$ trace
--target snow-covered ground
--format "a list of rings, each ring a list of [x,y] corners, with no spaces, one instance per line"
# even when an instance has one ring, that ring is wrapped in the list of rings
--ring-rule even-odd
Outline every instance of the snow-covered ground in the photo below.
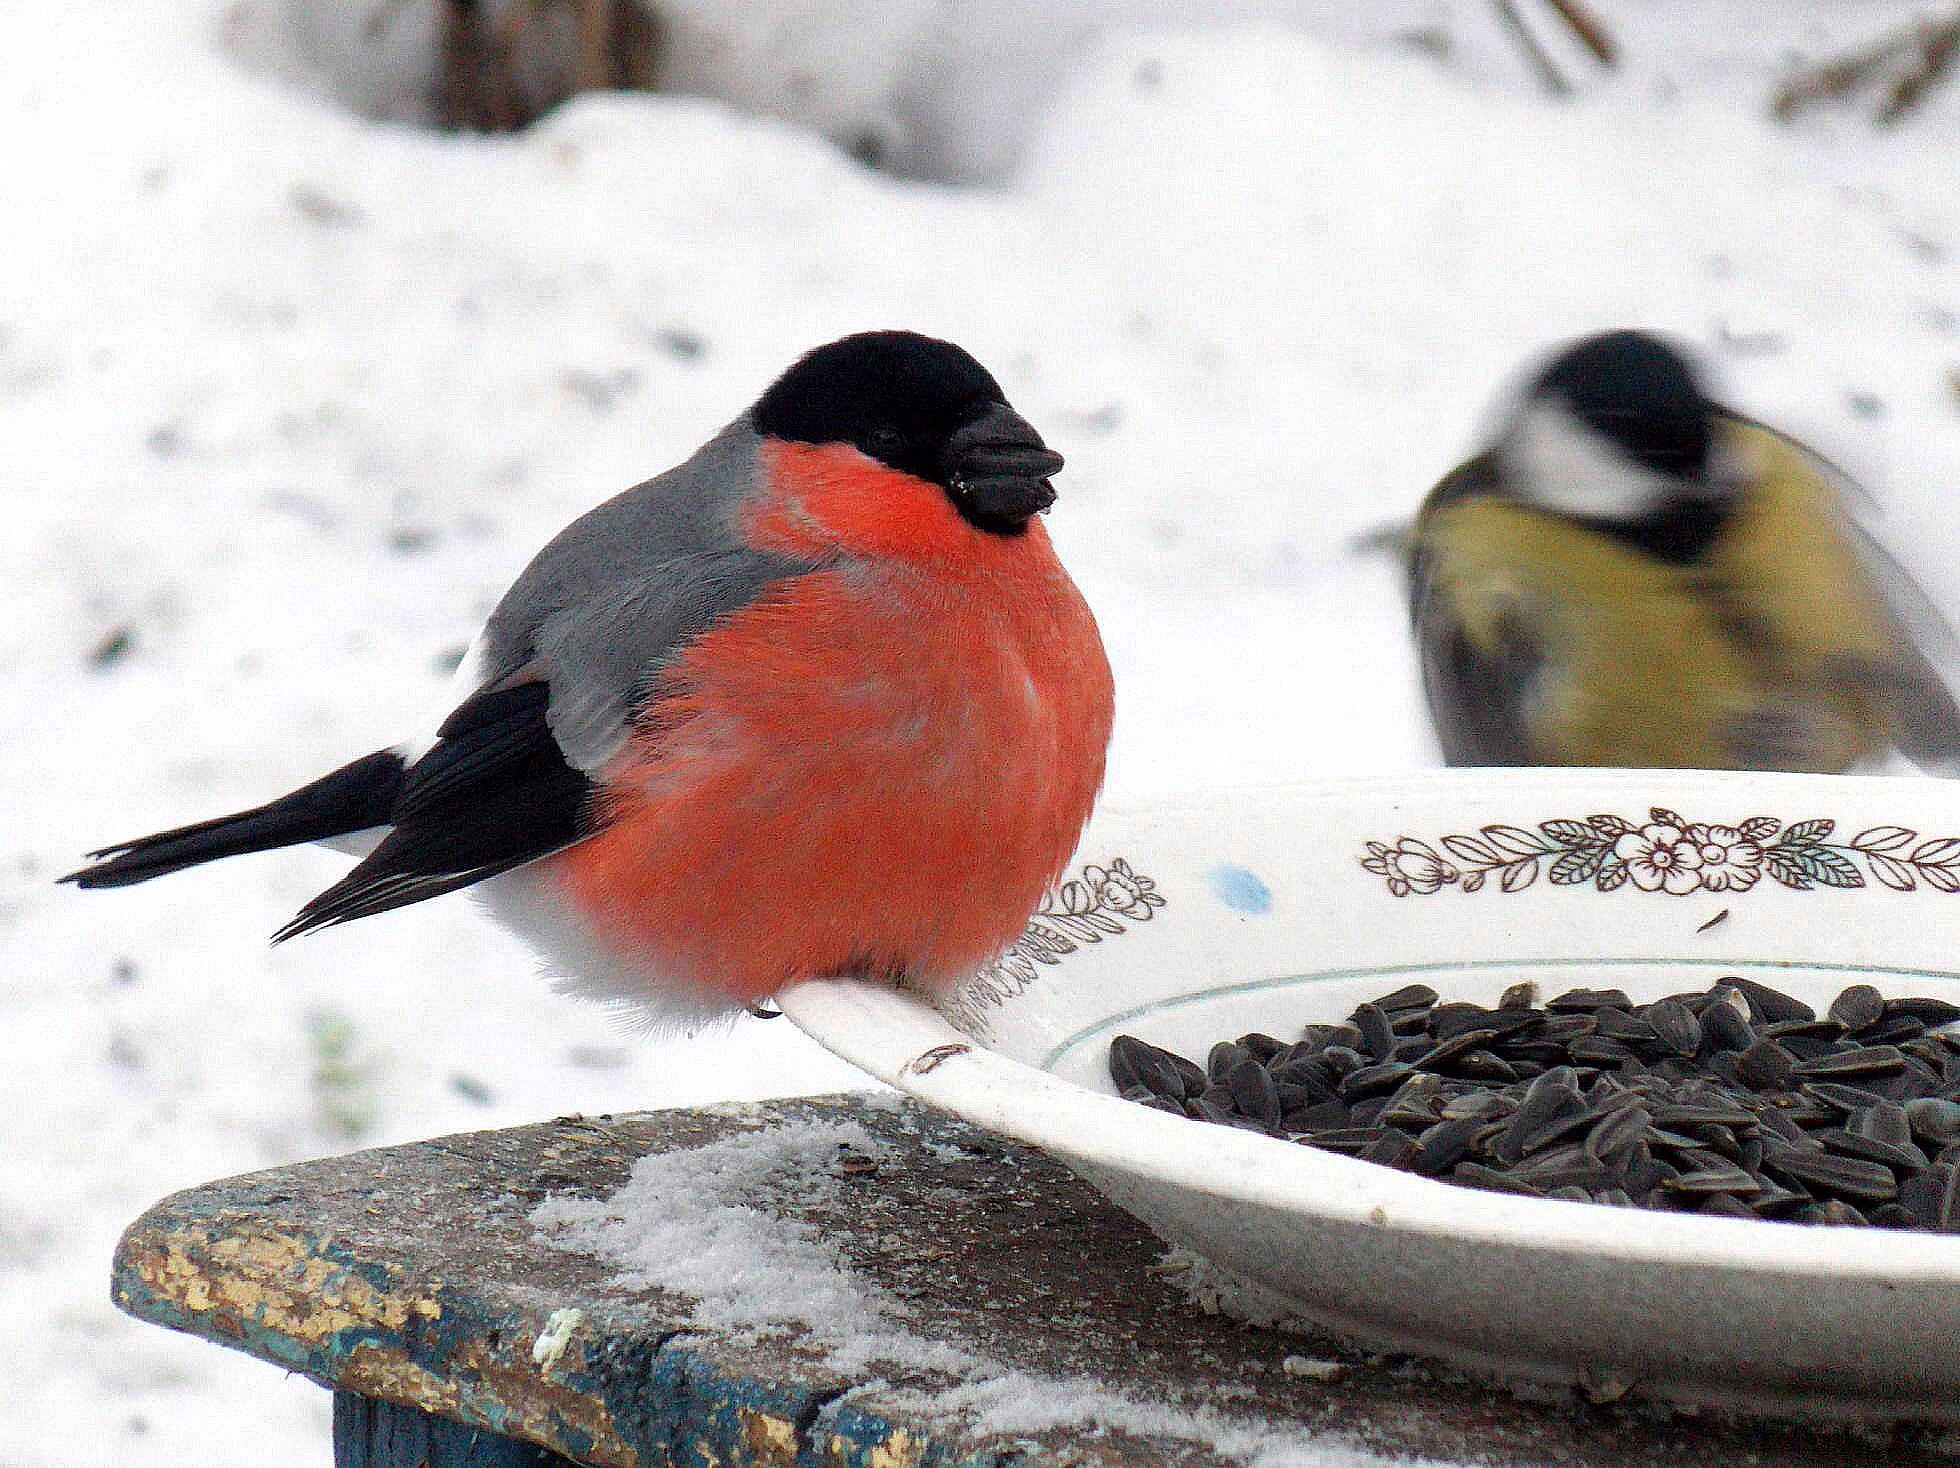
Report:
[[[592,98],[517,139],[457,139],[364,119],[240,50],[241,11],[206,0],[12,6],[0,63],[0,494],[0,759],[8,772],[0,935],[0,1337],[12,1342],[0,1413],[1,1466],[324,1463],[327,1398],[307,1382],[117,1317],[106,1300],[106,1263],[119,1226],[167,1190],[340,1147],[547,1117],[853,1084],[782,1022],[657,1044],[549,990],[464,899],[448,899],[269,951],[264,936],[341,867],[327,852],[284,852],[106,896],[51,885],[91,845],[259,801],[396,736],[420,714],[475,621],[535,547],[575,512],[692,450],[802,348],[854,328],[907,324],[971,347],[1070,461],[1050,527],[1102,618],[1121,689],[1110,795],[1427,763],[1391,567],[1349,542],[1398,515],[1467,447],[1518,362],[1551,341],[1610,323],[1668,327],[1705,346],[1734,398],[1851,465],[1890,507],[1890,534],[1949,609],[1960,608],[1960,521],[1942,503],[1960,476],[1960,99],[1889,135],[1837,114],[1783,132],[1762,121],[1768,82],[1790,55],[1860,40],[1910,11],[1878,0],[1601,0],[1632,60],[1564,105],[1540,97],[1478,0],[1249,5],[1259,23],[1196,33],[1145,30],[1168,6],[929,3],[875,7],[909,52],[896,61],[833,17],[830,50],[905,79],[939,133],[917,168],[964,176],[1018,164],[998,189],[901,182],[863,169],[815,134],[695,99]]]

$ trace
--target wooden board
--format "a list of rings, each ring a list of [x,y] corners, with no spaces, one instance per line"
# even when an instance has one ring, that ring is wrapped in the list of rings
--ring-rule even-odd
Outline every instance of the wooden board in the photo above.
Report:
[[[847,1374],[796,1338],[760,1342],[692,1329],[688,1299],[610,1284],[605,1264],[538,1242],[526,1215],[547,1195],[606,1196],[621,1187],[635,1158],[800,1121],[854,1121],[886,1144],[877,1168],[842,1175],[841,1202],[809,1203],[802,1215],[840,1245],[856,1269],[909,1309],[908,1329],[1045,1377],[1093,1379],[1134,1399],[1386,1452],[1515,1465],[1830,1468],[1856,1463],[1952,1464],[1954,1459],[1908,1429],[1874,1438],[1671,1415],[1640,1407],[1524,1402],[1502,1390],[1315,1337],[1261,1330],[1202,1313],[1159,1271],[1163,1246],[1053,1162],[905,1103],[834,1097],[702,1110],[584,1118],[350,1154],[215,1183],[166,1198],[129,1228],[115,1258],[114,1299],[129,1313],[251,1354],[361,1398],[408,1406],[587,1465],[790,1468],[1087,1468],[1123,1465],[1212,1468],[1230,1461],[1202,1443],[1113,1432],[988,1433],[944,1404],[953,1380],[911,1367]],[[561,1355],[533,1351],[557,1310],[582,1311]],[[398,1419],[361,1424],[359,1403],[343,1398],[338,1416],[385,1447]],[[1289,1375],[1288,1356],[1343,1363],[1331,1380]],[[550,1463],[508,1455],[485,1464]]]

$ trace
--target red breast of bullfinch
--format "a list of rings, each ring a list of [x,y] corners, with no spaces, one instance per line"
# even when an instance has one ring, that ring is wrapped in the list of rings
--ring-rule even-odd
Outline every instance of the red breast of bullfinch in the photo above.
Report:
[[[684,1020],[760,1000],[794,980],[843,972],[943,987],[1010,943],[1068,861],[1100,787],[1113,710],[1112,678],[1092,614],[1056,556],[1041,521],[1060,462],[977,362],[956,346],[903,331],[851,336],[810,353],[686,463],[592,510],[547,545],[502,599],[465,659],[443,717],[415,741],[367,756],[266,806],[110,847],[68,879],[84,887],[126,885],[221,857],[315,840],[369,849],[354,870],[305,906],[280,939],[472,887],[571,984]]]

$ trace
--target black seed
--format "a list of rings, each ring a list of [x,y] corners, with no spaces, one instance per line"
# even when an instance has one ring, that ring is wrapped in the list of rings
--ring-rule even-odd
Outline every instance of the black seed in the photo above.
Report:
[[[1930,1028],[1947,1026],[1960,1019],[1960,1006],[1944,1000],[1927,997],[1907,997],[1885,1001],[1886,1018],[1903,1014],[1919,1021]]]
[[[1289,1048],[1285,1043],[1271,1036],[1256,1031],[1240,1037],[1237,1043],[1241,1048],[1246,1050],[1264,1064]]]
[[[1942,1147],[1960,1140],[1960,1103],[1941,1098],[1927,1097],[1906,1102],[1904,1109],[1913,1135],[1928,1145]]]
[[[1653,1120],[1653,1115],[1637,1103],[1622,1106],[1602,1117],[1586,1136],[1585,1148],[1589,1155],[1602,1162],[1613,1160],[1629,1150],[1645,1136]]]
[[[1475,1050],[1458,1058],[1452,1067],[1454,1074],[1470,1080],[1502,1084],[1515,1081],[1519,1074],[1513,1066],[1488,1050]]]
[[[1280,1099],[1271,1075],[1257,1060],[1247,1059],[1232,1067],[1226,1077],[1226,1085],[1239,1112],[1269,1126],[1277,1123],[1281,1113]]]
[[[1696,1212],[1703,1215],[1755,1220],[1759,1216],[1756,1210],[1729,1191],[1705,1191],[1700,1194]]]
[[[1342,1127],[1317,1131],[1309,1139],[1314,1146],[1326,1150],[1357,1154],[1390,1134],[1389,1129],[1378,1127]]]
[[[1525,981],[1513,985],[1504,990],[1499,1001],[1499,1008],[1504,1010],[1529,1009],[1537,1004],[1538,988],[1535,982]]]
[[[1540,1043],[1563,1043],[1598,1032],[1600,1021],[1590,1014],[1575,1013],[1555,1015],[1545,1020],[1533,1033],[1533,1040]],[[1619,1011],[1603,1011],[1609,1014],[1623,1013]]]
[[[1863,1088],[1827,1081],[1810,1081],[1801,1086],[1802,1093],[1842,1113],[1847,1115],[1877,1104],[1885,1098]]]
[[[1810,1201],[1809,1193],[1801,1190],[1782,1187],[1772,1184],[1767,1185],[1748,1200],[1752,1208],[1759,1214],[1766,1217],[1772,1217],[1787,1211],[1793,1207]]]
[[[1451,1169],[1468,1155],[1472,1141],[1479,1129],[1479,1123],[1470,1120],[1442,1121],[1427,1131],[1418,1139],[1419,1149],[1411,1165],[1412,1171],[1429,1176],[1436,1176]]]
[[[1759,1025],[1776,1023],[1793,1019],[1811,1020],[1816,1017],[1813,1009],[1801,1001],[1753,980],[1737,976],[1723,978],[1722,983],[1740,991],[1748,1003],[1753,1020]]]
[[[1415,1139],[1403,1133],[1389,1130],[1358,1154],[1363,1160],[1397,1168],[1408,1168],[1416,1156],[1418,1148]]]
[[[1735,1078],[1759,1091],[1780,1091],[1789,1085],[1797,1070],[1796,1058],[1773,1040],[1758,1040],[1735,1059]]]
[[[1867,1137],[1845,1129],[1834,1128],[1817,1131],[1814,1138],[1829,1151],[1840,1156],[1868,1159],[1894,1168],[1919,1169],[1926,1167],[1929,1160],[1923,1151],[1909,1143],[1898,1145]]]
[[[1897,1183],[1889,1169],[1879,1162],[1825,1153],[1786,1148],[1766,1153],[1764,1165],[1768,1171],[1814,1190],[1867,1202],[1886,1202],[1898,1194]]]
[[[1726,1002],[1716,1002],[1702,1009],[1699,1016],[1705,1040],[1713,1048],[1728,1051],[1745,1051],[1755,1043],[1757,1037],[1748,1017]]]
[[[1386,1060],[1395,1047],[1397,1042],[1386,1012],[1375,1004],[1365,1003],[1357,1007],[1351,1021],[1362,1035],[1362,1052],[1377,1061]]]
[[[1657,1033],[1650,1019],[1629,1011],[1612,1008],[1602,1008],[1592,1015],[1595,1031],[1598,1035],[1632,1045],[1653,1043],[1657,1038]]]
[[[1864,1226],[1869,1221],[1858,1209],[1839,1199],[1831,1198],[1820,1202],[1807,1205],[1798,1211],[1796,1216],[1799,1221],[1810,1224],[1830,1226]]]
[[[1388,1100],[1387,1096],[1375,1096],[1353,1103],[1349,1111],[1348,1120],[1352,1126],[1377,1126],[1382,1125],[1380,1118],[1386,1108]]]
[[[1631,1048],[1623,1042],[1596,1034],[1576,1039],[1570,1046],[1568,1052],[1576,1064],[1591,1066],[1616,1066],[1634,1056]]]
[[[1960,1013],[1945,1001],[1885,1001],[1866,985],[1847,988],[1821,1021],[1796,1000],[1752,981],[1736,980],[1633,1008],[1621,991],[1577,989],[1537,1010],[1531,991],[1512,992],[1498,1008],[1442,1002],[1423,984],[1357,1006],[1351,1023],[1304,1025],[1294,1045],[1257,1032],[1212,1047],[1205,1068],[1130,1035],[1113,1040],[1106,1062],[1117,1091],[1137,1104],[1314,1145],[1471,1186],[1556,1199],[1776,1220],[1960,1231],[1960,1029],[1924,1031]]]
[[[1706,1126],[1749,1128],[1757,1124],[1757,1114],[1736,1105],[1699,1101],[1689,1104],[1662,1105],[1655,1108],[1654,1119],[1657,1125],[1672,1129],[1695,1128]]]
[[[1395,1012],[1424,1009],[1434,1005],[1438,999],[1437,991],[1425,984],[1413,983],[1373,1001],[1383,1011]]]
[[[1847,1122],[1847,1129],[1862,1137],[1897,1146],[1908,1146],[1911,1141],[1911,1124],[1904,1106],[1892,1101],[1883,1101],[1852,1115]]]
[[[1330,1044],[1321,1051],[1318,1058],[1334,1079],[1344,1076],[1368,1063],[1368,1059],[1356,1049],[1342,1044]]]
[[[1315,1131],[1342,1127],[1346,1122],[1349,1113],[1346,1104],[1338,1100],[1326,1100],[1310,1106],[1299,1112],[1289,1113],[1282,1117],[1282,1127],[1288,1131]]]
[[[1580,988],[1567,991],[1546,1002],[1544,1007],[1551,1012],[1593,1012],[1603,1008],[1632,1009],[1632,1000],[1619,989],[1597,990]]]
[[[1479,1091],[1447,1099],[1439,1111],[1439,1117],[1444,1120],[1469,1120],[1483,1122],[1494,1120],[1509,1114],[1515,1104],[1498,1093]]]
[[[1213,1100],[1205,1095],[1186,1103],[1190,1114],[1195,1118],[1228,1125],[1237,1125],[1241,1119],[1231,1107]]]
[[[1855,1032],[1865,1029],[1883,1017],[1886,1011],[1885,1001],[1876,988],[1867,984],[1855,984],[1844,989],[1828,1009],[1829,1016],[1843,1025],[1847,1031]]]
[[[1112,1079],[1122,1091],[1139,1086],[1151,1094],[1177,1101],[1203,1088],[1205,1077],[1196,1067],[1167,1051],[1127,1035],[1117,1037],[1111,1044],[1109,1066]]]
[[[1763,1036],[1787,1042],[1798,1039],[1810,1039],[1833,1042],[1845,1037],[1845,1027],[1837,1020],[1830,1018],[1814,1018],[1809,1020],[1797,1019],[1766,1024],[1760,1029]]]
[[[1534,1197],[1543,1195],[1530,1182],[1511,1173],[1502,1171],[1471,1161],[1462,1161],[1452,1170],[1451,1180],[1487,1190]]]
[[[1206,1068],[1208,1080],[1214,1085],[1222,1083],[1225,1077],[1234,1066],[1252,1057],[1243,1047],[1228,1041],[1220,1041],[1212,1047],[1207,1057]]]
[[[1338,1095],[1350,1101],[1357,1101],[1363,1098],[1395,1092],[1416,1071],[1411,1065],[1393,1062],[1365,1065],[1350,1073],[1339,1082]]]
[[[1821,1057],[1799,1063],[1795,1072],[1804,1077],[1828,1079],[1855,1076],[1873,1076],[1893,1073],[1904,1068],[1906,1059],[1902,1052],[1890,1045],[1861,1047],[1846,1051],[1837,1051]]]
[[[1762,1186],[1762,1178],[1753,1178],[1733,1163],[1714,1158],[1700,1161],[1692,1172],[1686,1172],[1677,1178],[1670,1178],[1659,1186],[1677,1194],[1751,1194]]]
[[[1699,1019],[1685,1005],[1673,1000],[1665,1000],[1648,1007],[1643,1016],[1652,1027],[1660,1043],[1678,1055],[1691,1058],[1702,1045],[1702,1029]]]

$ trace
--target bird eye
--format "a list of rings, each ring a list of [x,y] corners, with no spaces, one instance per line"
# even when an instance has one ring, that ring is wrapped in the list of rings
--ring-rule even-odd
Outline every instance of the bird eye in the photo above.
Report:
[[[874,456],[889,459],[903,452],[907,445],[907,439],[903,432],[888,423],[872,428],[867,439],[867,446]]]

